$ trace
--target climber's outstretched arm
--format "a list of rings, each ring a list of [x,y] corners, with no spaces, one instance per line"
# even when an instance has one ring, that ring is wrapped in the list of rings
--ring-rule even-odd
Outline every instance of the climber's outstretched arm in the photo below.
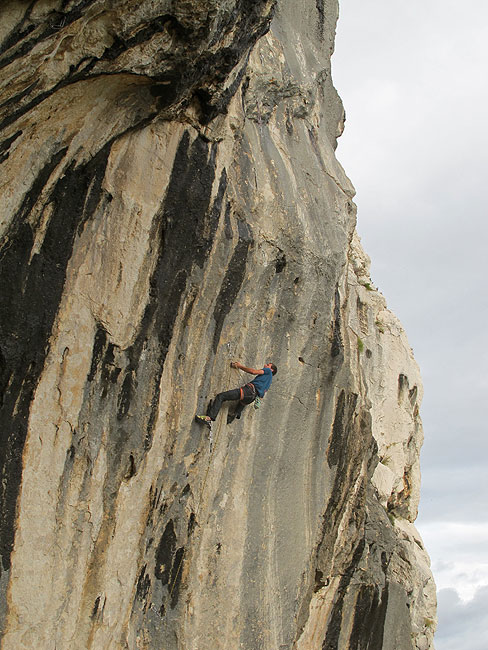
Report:
[[[264,370],[262,369],[256,369],[248,367],[245,366],[238,362],[231,362],[231,366],[238,369],[242,370],[250,374],[256,375],[260,375],[264,374]]]

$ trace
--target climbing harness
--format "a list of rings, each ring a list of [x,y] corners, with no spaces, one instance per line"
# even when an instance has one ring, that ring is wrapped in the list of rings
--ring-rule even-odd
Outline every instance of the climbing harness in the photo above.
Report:
[[[240,388],[240,401],[243,405],[247,405],[251,403],[255,400],[257,396],[256,393],[256,389],[253,383],[248,383],[241,387]],[[246,390],[245,392],[246,386],[248,389],[248,395],[246,395]]]

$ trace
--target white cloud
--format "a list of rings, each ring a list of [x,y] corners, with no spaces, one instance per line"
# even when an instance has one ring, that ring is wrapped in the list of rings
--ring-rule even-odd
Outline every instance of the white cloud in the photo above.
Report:
[[[418,525],[425,544],[434,559],[432,566],[438,590],[449,589],[454,589],[463,602],[467,602],[473,598],[477,589],[488,586],[488,562],[485,551],[488,547],[488,522],[471,523],[449,522],[437,522]]]
[[[486,650],[488,643],[488,587],[477,590],[472,600],[466,603],[461,601],[455,591],[447,588],[438,592],[439,617],[438,633],[436,635],[436,650]]]

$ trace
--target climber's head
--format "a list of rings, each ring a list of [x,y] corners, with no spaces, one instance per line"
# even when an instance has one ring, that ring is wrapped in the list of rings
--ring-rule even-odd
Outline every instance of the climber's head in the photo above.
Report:
[[[263,367],[267,367],[271,369],[272,370],[272,374],[275,375],[277,372],[277,368],[275,364],[271,363],[268,363]]]

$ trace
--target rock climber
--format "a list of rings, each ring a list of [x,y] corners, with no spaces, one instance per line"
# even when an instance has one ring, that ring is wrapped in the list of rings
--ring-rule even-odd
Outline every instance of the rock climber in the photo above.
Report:
[[[208,415],[197,415],[196,420],[206,425],[211,430],[211,424],[216,418],[224,401],[238,401],[234,413],[229,413],[227,420],[228,424],[232,422],[235,418],[239,419],[242,411],[245,406],[252,403],[258,398],[263,398],[265,394],[271,385],[273,376],[277,373],[277,367],[272,363],[266,363],[262,369],[256,369],[247,367],[236,361],[232,361],[230,365],[234,368],[238,369],[250,374],[256,375],[253,380],[241,387],[222,392],[216,395],[208,410]]]

